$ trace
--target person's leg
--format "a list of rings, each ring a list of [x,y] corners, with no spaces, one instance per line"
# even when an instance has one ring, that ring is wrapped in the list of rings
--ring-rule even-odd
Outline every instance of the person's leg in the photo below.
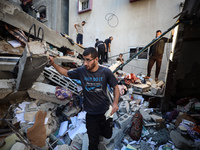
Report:
[[[101,48],[100,51],[100,57],[102,64],[104,61],[104,48]]]
[[[83,34],[80,34],[80,45],[84,44],[83,43]]]
[[[108,62],[108,49],[107,52],[104,53],[105,55],[104,54],[105,58],[105,62]]]
[[[107,62],[107,58],[106,55],[107,57],[107,52],[104,52],[104,62]]]
[[[149,78],[151,74],[151,70],[155,62],[155,60],[153,56],[152,55],[149,59],[147,70],[147,75]]]
[[[157,56],[156,63],[156,70],[155,79],[157,82],[158,78],[160,72],[162,60],[162,57],[161,56]]]
[[[100,49],[98,47],[98,53],[99,63],[102,64],[101,53]]]
[[[76,43],[79,44],[79,34],[77,33]]]
[[[112,125],[112,118],[110,118],[106,120],[105,116],[103,116],[100,123],[100,135],[101,135],[106,138],[107,138],[107,139],[112,137],[113,126]]]
[[[94,115],[86,114],[86,125],[89,141],[89,150],[98,150],[99,140],[100,133],[99,122],[99,115]]]

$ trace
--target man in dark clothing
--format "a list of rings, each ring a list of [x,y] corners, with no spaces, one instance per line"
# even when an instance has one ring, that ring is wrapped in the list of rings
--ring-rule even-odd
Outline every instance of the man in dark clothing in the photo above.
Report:
[[[108,52],[111,52],[110,48],[111,46],[111,42],[113,39],[113,38],[111,35],[109,38],[104,41],[105,48],[104,57],[104,62],[108,62]]]
[[[155,62],[156,62],[155,80],[156,81],[158,81],[158,77],[160,72],[161,67],[162,59],[163,56],[165,43],[171,43],[172,41],[173,34],[171,38],[172,39],[165,38],[167,37],[162,37],[160,40],[150,47],[149,55],[149,59],[147,71],[147,76],[143,78],[149,79],[147,78],[150,78],[151,72],[151,70]],[[161,30],[157,30],[156,33],[156,38],[160,36],[162,34]]]
[[[21,5],[20,5],[22,8],[24,12],[28,13],[28,9],[32,6],[32,0],[19,0],[21,1]]]
[[[106,138],[110,138],[112,135],[112,118],[105,116],[105,113],[109,110],[110,106],[109,99],[106,91],[107,89],[107,83],[114,89],[113,94],[114,92],[114,100],[112,104],[111,114],[108,116],[112,116],[118,109],[119,90],[116,79],[112,72],[108,68],[104,67],[98,65],[98,53],[95,48],[89,47],[83,53],[84,65],[71,71],[66,70],[63,68],[55,64],[53,57],[49,57],[51,65],[61,74],[65,76],[68,76],[73,79],[78,79],[81,81],[83,89],[84,100],[83,105],[84,103],[84,110],[87,112],[86,117],[86,126],[89,139],[89,150],[98,150],[99,138],[100,134]]]
[[[99,39],[96,39],[95,48],[96,50],[98,47],[98,54],[99,62],[101,65],[103,61],[104,63],[104,55],[105,47],[103,41],[99,41]]]

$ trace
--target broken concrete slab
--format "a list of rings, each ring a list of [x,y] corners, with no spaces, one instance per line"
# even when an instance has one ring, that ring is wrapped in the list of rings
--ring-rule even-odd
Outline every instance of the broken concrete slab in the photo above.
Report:
[[[157,94],[159,89],[161,88],[159,87],[155,87],[151,86],[150,90],[151,88],[151,93],[156,95]]]
[[[176,148],[181,149],[195,149],[195,145],[193,141],[186,138],[181,135],[181,133],[176,130],[172,130],[170,133],[170,137]]]
[[[39,76],[42,72],[45,66],[48,61],[48,57],[47,54],[46,54],[41,42],[37,41],[33,41],[27,43],[25,48],[23,52],[23,56],[20,59],[18,66],[19,70],[18,71],[16,83],[16,89],[19,90],[25,90],[29,89]],[[34,71],[34,76],[33,74]]]
[[[56,64],[61,65],[62,62],[72,62],[77,63],[80,67],[82,64],[82,63],[81,59],[76,58],[68,56],[63,56],[61,57],[56,57],[54,60],[54,61]]]
[[[115,63],[108,68],[113,72],[120,64],[121,66],[121,62],[120,61],[116,61],[116,63]]]
[[[35,82],[32,87],[32,88],[28,90],[28,93],[30,97],[35,99],[47,101],[54,103],[60,104],[63,105],[67,105],[65,104],[69,103],[69,100],[68,99],[64,100],[60,100],[56,98],[55,93],[56,86],[53,86],[48,84],[37,82]]]
[[[80,108],[78,108],[71,106],[73,107],[67,106],[69,107],[65,107],[65,108],[62,112],[62,114],[69,118],[69,120],[71,116],[72,117],[77,114],[78,114],[78,113],[80,110]]]
[[[142,109],[139,110],[144,120],[149,121],[151,120],[151,118],[149,114],[149,113],[146,112]]]
[[[156,122],[157,119],[163,119],[162,116],[160,116],[153,114],[148,115]]]
[[[3,79],[1,80],[0,81],[0,91],[1,95],[0,93],[0,99],[2,99],[6,97],[8,95],[13,92],[13,86],[15,82],[15,80],[13,79],[4,79],[6,80]]]
[[[0,57],[0,71],[12,71],[14,68],[16,64],[19,59],[19,57]]]
[[[164,82],[163,81],[159,81],[157,84],[158,87],[160,87],[164,85]]]
[[[146,84],[134,84],[133,87],[134,91],[143,92],[148,92],[149,90],[149,86]]]

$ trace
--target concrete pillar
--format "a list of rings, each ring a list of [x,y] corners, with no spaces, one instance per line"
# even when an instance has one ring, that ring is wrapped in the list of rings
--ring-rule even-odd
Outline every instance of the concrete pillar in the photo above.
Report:
[[[19,90],[25,90],[29,89],[39,76],[43,70],[48,60],[47,54],[44,54],[44,48],[43,48],[41,43],[36,41],[32,41],[34,42],[29,42],[26,46],[24,50],[23,55],[20,60],[19,63],[19,69],[17,77],[16,89]]]

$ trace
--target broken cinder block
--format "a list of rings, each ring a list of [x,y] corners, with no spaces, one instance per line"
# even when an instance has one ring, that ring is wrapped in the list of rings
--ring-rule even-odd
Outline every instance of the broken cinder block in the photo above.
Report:
[[[132,116],[133,115],[125,114],[123,115],[119,118],[116,120],[116,123],[123,131],[127,128],[131,126]]]

